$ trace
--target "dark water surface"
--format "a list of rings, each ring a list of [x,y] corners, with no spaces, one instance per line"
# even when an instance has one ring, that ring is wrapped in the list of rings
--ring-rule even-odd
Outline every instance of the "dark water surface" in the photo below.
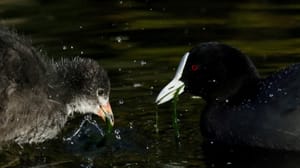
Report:
[[[202,139],[199,126],[199,117],[205,101],[193,98],[189,95],[180,96],[179,109],[180,129],[181,137],[178,142],[174,137],[175,132],[172,126],[172,104],[168,103],[158,107],[153,103],[160,89],[173,77],[178,62],[183,54],[199,42],[210,41],[221,41],[239,48],[251,57],[263,77],[291,63],[300,62],[300,3],[293,3],[289,1],[282,2],[269,0],[262,1],[248,0],[243,3],[232,1],[211,1],[207,2],[196,0],[183,1],[177,0],[110,0],[0,0],[0,19],[3,24],[13,27],[19,32],[31,37],[34,45],[39,48],[50,57],[73,57],[78,55],[95,59],[108,71],[112,84],[111,103],[115,116],[115,126],[111,141],[102,141],[101,131],[90,122],[85,122],[84,116],[74,116],[68,123],[62,134],[55,139],[42,144],[21,146],[13,145],[1,151],[0,158],[0,167],[136,167],[162,167],[166,168],[197,167],[300,167],[300,154],[292,153],[256,150],[244,152],[234,151],[223,151],[202,146]],[[102,123],[98,121],[99,125],[104,128]],[[99,120],[95,118],[89,120]]]

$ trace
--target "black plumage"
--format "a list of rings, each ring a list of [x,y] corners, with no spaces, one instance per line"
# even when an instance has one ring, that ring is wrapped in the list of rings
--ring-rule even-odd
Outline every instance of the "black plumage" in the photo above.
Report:
[[[178,79],[174,80],[178,83],[182,82],[185,91],[195,95],[201,96],[206,101],[206,105],[201,114],[201,127],[202,133],[208,142],[216,144],[221,144],[237,146],[247,146],[283,150],[300,151],[300,145],[300,64],[295,64],[277,72],[270,76],[265,78],[260,77],[254,65],[250,59],[237,49],[227,45],[216,42],[203,43],[191,49],[183,60],[184,66]],[[167,94],[174,92],[174,85],[168,85],[162,91],[156,100],[160,104],[170,100],[163,97]]]

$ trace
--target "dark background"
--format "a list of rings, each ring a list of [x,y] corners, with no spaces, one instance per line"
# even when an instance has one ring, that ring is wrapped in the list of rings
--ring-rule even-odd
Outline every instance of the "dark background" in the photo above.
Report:
[[[112,84],[111,103],[116,118],[112,144],[97,144],[101,139],[92,125],[86,125],[82,130],[82,137],[75,136],[72,143],[66,140],[78,129],[84,117],[76,116],[70,120],[62,134],[55,139],[42,144],[19,146],[11,146],[1,151],[0,160],[0,166],[23,167],[135,167],[240,167],[298,167],[300,158],[296,154],[269,152],[240,153],[236,152],[222,153],[218,150],[206,149],[202,145],[202,139],[199,126],[199,118],[204,101],[187,95],[180,96],[179,113],[181,138],[177,142],[174,137],[175,132],[172,126],[172,104],[168,103],[158,107],[153,103],[159,91],[173,76],[181,56],[193,46],[203,41],[219,41],[239,48],[252,59],[263,77],[292,63],[299,62],[300,58],[300,3],[289,1],[270,0],[260,1],[256,0],[238,1],[167,0],[68,0],[0,0],[0,20],[3,25],[11,27],[21,34],[31,39],[34,45],[49,57],[55,58],[80,56],[96,59],[108,71]]]

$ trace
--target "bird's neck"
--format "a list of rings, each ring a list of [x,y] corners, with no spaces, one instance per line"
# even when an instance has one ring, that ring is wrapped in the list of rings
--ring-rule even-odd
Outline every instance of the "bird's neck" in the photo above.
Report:
[[[250,99],[257,94],[257,92],[259,88],[259,82],[262,80],[258,77],[254,77],[252,78],[241,79],[239,80],[233,81],[230,84],[226,85],[221,89],[223,91],[217,91],[211,94],[210,93],[210,97],[207,97],[207,102],[210,103],[217,103],[224,102],[230,104],[237,104],[246,99]]]
[[[80,97],[73,99],[71,102],[66,105],[67,114],[68,116],[73,115],[74,111],[75,112],[82,114],[92,113],[93,114],[97,114],[97,110],[100,108],[97,102],[90,101],[87,99],[83,97]]]

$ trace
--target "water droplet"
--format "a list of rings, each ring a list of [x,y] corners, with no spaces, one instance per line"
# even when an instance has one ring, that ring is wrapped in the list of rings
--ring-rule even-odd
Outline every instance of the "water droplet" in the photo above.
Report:
[[[227,99],[224,101],[227,103],[230,101]]]
[[[122,68],[118,68],[118,71],[121,72],[122,70]]]
[[[114,131],[116,139],[121,140],[120,130],[119,129],[115,129]]]
[[[120,104],[118,105],[123,105],[124,103],[124,99],[120,99],[118,103]]]
[[[67,46],[64,45],[62,48],[63,50],[67,50]]]
[[[74,49],[74,46],[71,45],[70,48],[73,49]]]
[[[277,91],[280,92],[283,90],[280,88],[278,88]]]
[[[206,29],[206,27],[202,27],[202,30],[205,31]]]
[[[129,122],[129,128],[132,129],[133,129],[133,122]]]
[[[115,136],[117,138],[115,139],[121,140],[121,136],[119,134]]]
[[[142,84],[138,83],[136,83],[132,85],[134,86],[132,87],[137,88],[142,86]]]
[[[228,162],[225,164],[229,165],[232,165],[232,162]]]
[[[120,132],[120,130],[119,129],[115,129],[114,132],[115,134],[119,134]]]
[[[211,81],[214,83],[217,81],[214,79]]]
[[[82,51],[80,51],[80,54],[83,55],[85,53]]]
[[[142,67],[143,66],[147,64],[147,62],[142,60],[140,63]]]
[[[120,3],[122,6],[123,2],[122,0],[118,2]]]
[[[80,24],[79,29],[83,29],[83,25],[82,27]]]
[[[214,144],[214,141],[210,141],[210,144]]]
[[[150,89],[153,90],[154,88],[154,86],[151,86]]]
[[[114,39],[119,43],[120,43],[122,42],[122,38],[119,36]]]
[[[274,95],[273,94],[269,94],[269,96],[271,99]]]

